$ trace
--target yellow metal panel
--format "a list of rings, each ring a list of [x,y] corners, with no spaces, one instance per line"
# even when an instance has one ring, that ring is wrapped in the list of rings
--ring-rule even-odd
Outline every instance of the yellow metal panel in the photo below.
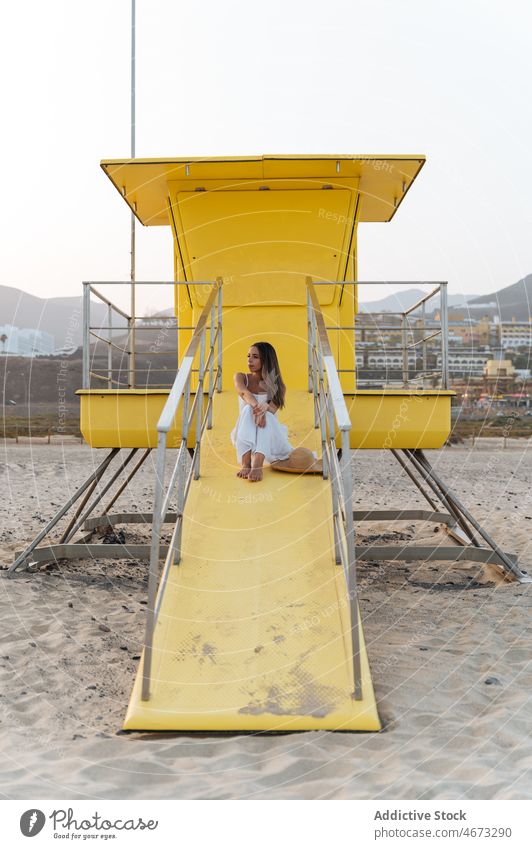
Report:
[[[149,701],[140,700],[141,664],[138,673],[124,724],[126,730],[302,730],[307,729],[380,730],[380,726],[361,625],[363,701],[351,699],[353,689],[349,608],[342,568],[334,563],[330,487],[321,477],[285,475],[267,468],[263,482],[253,483],[236,478],[235,451],[228,438],[238,411],[236,392],[215,396],[213,430],[204,434],[201,480],[192,482],[184,519],[182,564],[171,569],[155,633],[152,693]],[[312,398],[305,392],[290,392],[285,417],[294,444],[302,442],[312,449],[319,449],[318,433],[313,428]]]
[[[180,225],[180,245],[187,258],[186,279],[206,282],[220,277],[224,279],[223,306],[274,304],[306,304],[305,279],[309,276],[317,280],[337,280],[343,278],[346,262],[343,245],[349,244],[353,221],[349,213],[353,194],[347,191],[223,192],[180,193],[173,208]],[[333,287],[320,287],[318,294],[322,303],[330,303],[334,292]],[[197,296],[200,304],[204,304],[209,292],[199,290]]]
[[[451,391],[427,391],[411,392],[403,390],[359,390],[352,395],[345,395],[346,402],[352,425],[350,436],[351,448],[381,449],[420,448],[442,448],[451,431],[451,398],[455,393]],[[339,437],[336,444],[340,447]]]
[[[346,393],[345,397],[352,424],[350,439],[351,448],[440,448],[445,442],[451,429],[450,412],[452,392],[426,391],[422,393],[410,393],[402,391],[360,390],[354,394]],[[81,431],[86,441],[93,447],[157,447],[156,426],[168,394],[157,390],[129,390],[115,391],[81,390],[77,392],[81,397]],[[295,321],[290,332],[290,316],[285,309],[279,308],[277,324],[282,326],[275,334],[263,333],[274,342],[280,356],[281,367],[288,386],[304,386],[306,379],[306,360],[299,358],[292,359],[290,355],[294,348],[294,330],[298,329]],[[261,333],[259,329],[255,335],[246,335],[223,356],[233,368],[225,374],[224,383],[231,390],[234,371],[246,370],[245,359],[248,348],[255,341],[260,341]],[[169,446],[179,445],[181,430],[181,406],[175,419],[176,423],[169,433]],[[194,446],[193,427],[188,442],[189,448]],[[270,322],[273,315],[268,310]],[[286,329],[282,330],[284,318]]]
[[[244,157],[213,160],[203,159],[189,160],[179,174],[180,179],[185,178],[189,184],[198,181],[219,179],[221,175],[224,180],[232,180],[238,183],[243,180],[248,181],[260,180],[263,176],[262,157],[248,158]]]
[[[355,159],[343,159],[339,157],[296,157],[266,156],[264,158],[264,177],[270,179],[311,179],[320,181],[325,180],[330,183],[348,178],[359,177],[362,169],[361,163]]]
[[[234,372],[246,370],[248,347],[258,341],[268,341],[276,348],[284,381],[291,390],[305,388],[308,384],[307,358],[308,354],[307,327],[307,306],[251,306],[223,309],[223,387],[232,390]],[[343,326],[353,323],[353,308],[352,287],[346,287],[342,295],[342,286],[335,286],[333,303],[324,307],[331,324]],[[188,309],[186,287],[182,286],[177,287],[179,301],[178,314],[183,324],[192,326],[198,320],[201,309],[195,297],[199,287],[191,285],[190,292],[194,304],[191,317]],[[335,340],[335,352],[341,348],[341,368],[354,369],[353,333],[342,332],[341,341]],[[183,356],[190,337],[190,332],[184,331],[179,334],[179,359]],[[346,392],[354,389],[354,373],[342,375],[342,386]],[[225,285],[222,293],[225,297]]]
[[[208,191],[223,188],[244,191],[256,191],[265,180],[274,192],[303,188],[312,190],[325,184],[331,185],[333,191],[344,190],[355,191],[359,185],[363,198],[360,214],[360,221],[387,221],[391,219],[424,163],[424,156],[362,155],[349,156],[343,154],[337,155],[239,157],[181,158],[121,160],[104,160],[100,165],[141,221],[147,225],[164,225],[169,223],[166,202],[171,184],[174,193],[202,188]]]
[[[124,448],[141,447],[155,448],[157,444],[157,423],[168,397],[168,390],[137,390],[79,390],[76,394],[80,395],[80,430],[88,444],[95,448],[120,447]],[[182,424],[182,405],[180,405],[174,424],[168,435],[168,447],[175,447],[180,445]],[[188,442],[189,447],[194,447],[194,424]],[[191,393],[191,405],[195,397]]]

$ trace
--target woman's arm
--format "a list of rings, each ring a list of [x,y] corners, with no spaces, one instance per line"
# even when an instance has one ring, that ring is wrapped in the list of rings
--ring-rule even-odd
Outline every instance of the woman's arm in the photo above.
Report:
[[[270,412],[274,415],[278,408],[273,402],[263,402],[258,404],[254,409],[254,415],[256,423],[259,427],[265,427],[266,423],[266,419],[265,416],[266,412]]]
[[[257,410],[263,413],[268,412],[275,414],[278,410],[278,406],[274,404],[275,403],[271,402],[263,402],[257,405]]]
[[[253,394],[247,389],[245,377],[244,373],[235,373],[234,378],[234,382],[236,390],[239,396],[241,396],[245,402],[254,408],[257,406],[257,400]]]

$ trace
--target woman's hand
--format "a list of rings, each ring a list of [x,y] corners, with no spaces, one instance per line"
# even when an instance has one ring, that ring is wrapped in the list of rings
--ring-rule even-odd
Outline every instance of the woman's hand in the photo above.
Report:
[[[266,418],[265,414],[268,409],[268,403],[257,403],[253,408],[253,413],[255,421],[256,426],[261,427],[265,427],[266,423]]]

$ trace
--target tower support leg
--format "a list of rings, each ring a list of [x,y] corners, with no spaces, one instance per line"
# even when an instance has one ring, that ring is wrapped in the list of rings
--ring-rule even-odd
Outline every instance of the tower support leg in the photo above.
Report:
[[[445,495],[445,497],[451,501],[460,512],[464,519],[474,528],[487,544],[500,558],[503,562],[507,570],[513,574],[517,579],[523,582],[530,582],[532,579],[517,566],[505,553],[456,496],[442,480],[434,470],[421,449],[416,449],[411,452],[419,461],[426,473],[427,482],[431,478]]]
[[[24,563],[33,551],[49,532],[91,485],[99,480],[103,475],[109,465],[118,452],[119,448],[113,448],[98,467],[83,483],[59,510],[29,545],[16,559],[7,570],[8,575],[15,572],[20,565]]]
[[[458,542],[460,546],[430,545],[382,545],[373,543],[356,546],[356,557],[358,561],[378,560],[403,561],[417,560],[430,561],[468,561],[496,565],[522,583],[532,582],[532,578],[518,566],[517,555],[503,551],[435,471],[421,449],[391,449],[393,455],[431,507],[432,511],[396,509],[380,510],[373,509],[353,511],[353,518],[359,521],[403,521],[407,519],[423,521],[437,521],[445,524],[450,535]],[[434,498],[444,505],[448,512],[438,512]],[[487,545],[482,545],[474,532],[478,534]],[[433,490],[430,496],[425,486]]]
[[[441,487],[431,475],[427,473],[427,469],[421,459],[411,449],[404,449],[403,453],[428,485],[436,496],[454,518],[457,524],[462,530],[468,540],[478,548],[480,544],[465,521],[460,511],[454,503],[452,499]],[[459,542],[464,543],[463,539],[458,538]]]
[[[127,513],[111,515],[109,511],[151,452],[151,448],[147,448],[114,494],[101,515],[94,518],[89,518],[110,488],[133,458],[138,449],[132,449],[86,509],[86,505],[94,491],[101,482],[110,463],[120,449],[114,447],[99,466],[60,509],[26,549],[18,554],[14,562],[6,571],[8,576],[17,570],[27,567],[29,561],[43,565],[63,559],[82,559],[88,557],[115,558],[126,557],[135,557],[142,559],[149,555],[150,546],[141,544],[121,545],[115,543],[99,544],[87,544],[95,531],[103,526],[111,528],[116,524],[140,523],[145,524],[152,522],[152,513]],[[38,545],[79,498],[81,499],[70,522],[57,543],[43,546]],[[88,533],[71,544],[70,540],[81,527]],[[175,522],[177,514],[168,512],[164,522]]]

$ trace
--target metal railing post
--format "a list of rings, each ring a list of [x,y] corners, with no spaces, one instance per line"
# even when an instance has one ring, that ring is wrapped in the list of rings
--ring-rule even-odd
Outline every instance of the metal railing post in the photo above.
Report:
[[[342,430],[342,450],[341,465],[343,496],[345,514],[344,518],[347,554],[346,574],[351,618],[351,634],[354,684],[353,699],[358,700],[362,699],[361,667],[359,629],[359,615],[357,593],[356,557],[355,534],[352,505],[352,496],[353,488],[350,455],[350,439],[348,430]]]
[[[132,390],[135,388],[136,377],[135,370],[135,355],[136,339],[135,328],[136,314],[135,281],[134,267],[133,263],[131,269],[131,315],[129,321],[129,348],[130,352],[129,357],[129,384]],[[131,262],[134,263],[135,227],[135,218],[132,212],[131,217],[132,225],[132,233],[133,245]]]
[[[153,518],[148,585],[148,598],[144,653],[143,658],[143,671],[141,699],[145,701],[150,698],[150,685],[152,662],[153,640],[155,625],[155,607],[159,574],[160,544],[160,537],[163,518],[161,511],[162,504],[165,468],[167,432],[158,432],[155,491],[154,495]]]
[[[132,348],[132,332],[131,319],[128,315],[127,324],[128,328],[127,339],[128,351],[127,349],[128,363],[128,379],[127,383],[129,388],[134,388],[135,375],[134,374],[134,356]]]
[[[82,389],[90,389],[90,298],[90,283],[83,283],[83,338],[82,361]]]
[[[408,384],[408,351],[407,347],[408,343],[407,318],[407,314],[403,312],[402,319],[402,376],[403,384],[406,388]]]
[[[179,465],[177,475],[177,488],[176,510],[178,517],[183,514],[185,502],[185,484],[186,480],[185,465],[186,450],[188,446],[188,436],[190,431],[191,419],[189,420],[191,381],[191,374],[189,373],[183,396],[182,435],[181,448],[186,449],[179,452]],[[176,537],[174,559],[176,563],[180,563],[181,557],[182,520]]]
[[[309,393],[313,391],[312,368],[312,343],[311,312],[311,303],[310,294],[307,288],[307,344],[308,372],[308,389]]]
[[[215,352],[214,348],[215,338],[215,302],[213,302],[210,317],[210,337],[209,354],[210,358],[209,375],[208,402],[208,412],[207,429],[212,429],[212,407],[214,365],[214,358]]]
[[[222,282],[221,278],[217,278],[217,283],[219,287],[217,295],[218,299],[218,349],[217,366],[218,370],[217,389],[218,393],[222,391]]]
[[[318,339],[318,365],[319,383],[318,396],[319,414],[322,448],[322,470],[324,480],[328,479],[329,475],[329,465],[327,448],[327,444],[325,396],[326,396],[325,389],[323,361],[323,354],[320,348],[320,344]]]
[[[310,324],[311,334],[311,346],[312,368],[312,383],[313,391],[314,413],[314,427],[318,429],[319,423],[319,416],[318,412],[319,408],[319,388],[316,363],[319,356],[319,352],[318,348],[315,317],[312,309],[311,311],[311,320]]]
[[[112,390],[112,345],[109,343],[112,343],[112,307],[109,303],[108,310],[108,354],[107,358],[108,372],[108,388]]]
[[[201,440],[204,400],[203,395],[204,373],[205,352],[206,342],[206,327],[204,327],[201,337],[200,347],[199,370],[199,377],[196,392],[197,392],[196,403],[196,430],[195,441],[194,464],[194,479],[197,480],[200,476],[200,462]]]
[[[448,389],[449,378],[448,363],[448,312],[447,289],[447,283],[440,283],[441,322],[441,339],[442,369],[442,389]]]
[[[339,532],[339,523],[341,519],[339,496],[339,482],[337,474],[336,463],[333,458],[333,452],[336,454],[334,411],[331,400],[329,398],[328,409],[329,437],[329,450],[331,453],[329,464],[331,483],[333,522],[333,533],[335,561],[338,566],[342,562]]]
[[[422,379],[422,387],[424,390],[425,386],[427,367],[427,341],[425,337],[426,315],[426,302],[423,300],[422,309],[422,372],[423,370]]]

